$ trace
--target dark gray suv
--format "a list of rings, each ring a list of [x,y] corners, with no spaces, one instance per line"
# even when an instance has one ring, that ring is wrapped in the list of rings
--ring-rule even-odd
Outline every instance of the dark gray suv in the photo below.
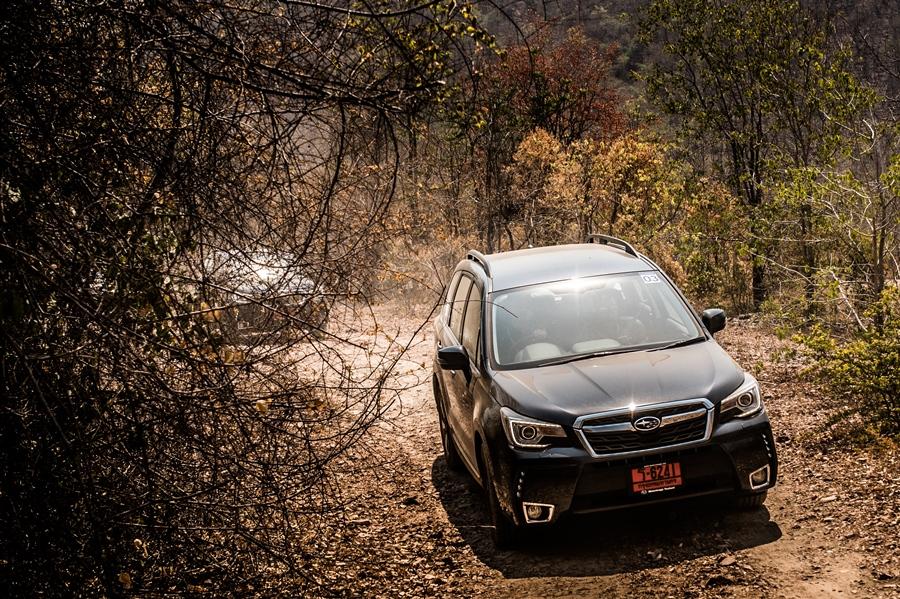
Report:
[[[588,243],[530,249],[487,255],[472,251],[457,266],[445,293],[442,310],[434,321],[436,345],[433,384],[446,462],[450,468],[467,469],[486,491],[498,546],[510,545],[521,528],[553,523],[565,512],[577,514],[713,494],[730,494],[740,507],[760,507],[777,477],[777,461],[771,429],[756,379],[736,364],[711,336],[725,326],[725,312],[715,308],[697,315],[660,267],[623,240],[592,234]]]

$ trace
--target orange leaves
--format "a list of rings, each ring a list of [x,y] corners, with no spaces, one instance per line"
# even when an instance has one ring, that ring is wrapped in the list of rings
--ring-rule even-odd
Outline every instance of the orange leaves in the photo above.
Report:
[[[609,78],[609,70],[618,51],[614,46],[602,47],[577,28],[570,29],[565,37],[556,39],[545,26],[528,43],[509,47],[503,55],[485,67],[477,87],[476,107],[471,113],[479,116],[475,124],[490,124],[492,128],[510,128],[522,135],[535,128],[542,128],[566,143],[585,137],[610,140],[623,130],[624,119],[618,107],[618,97]]]
[[[664,223],[672,219],[672,211],[682,204],[685,188],[683,166],[667,157],[668,146],[647,138],[640,132],[629,133],[607,142],[584,139],[565,145],[545,130],[537,129],[527,136],[518,147],[510,170],[519,199],[532,220],[540,221],[543,231],[567,238],[579,238],[591,231],[618,231],[637,241],[651,238]],[[548,237],[547,242],[559,241]]]

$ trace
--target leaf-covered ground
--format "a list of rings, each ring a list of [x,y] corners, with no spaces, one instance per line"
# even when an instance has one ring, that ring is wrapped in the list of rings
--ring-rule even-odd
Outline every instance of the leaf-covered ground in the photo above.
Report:
[[[325,517],[309,550],[319,571],[330,573],[319,582],[339,595],[374,597],[472,596],[478,597],[900,597],[900,452],[891,445],[860,449],[843,440],[844,424],[830,425],[830,417],[840,406],[824,399],[790,346],[749,320],[733,320],[718,339],[734,358],[759,378],[775,432],[781,465],[780,480],[762,510],[737,513],[715,502],[705,501],[571,520],[534,536],[517,551],[493,550],[482,495],[467,477],[447,471],[442,458],[430,384],[432,343],[430,325],[411,338],[426,318],[428,309],[394,305],[377,308],[378,328],[362,322],[352,336],[362,346],[409,347],[390,380],[398,398],[380,428],[358,443],[356,454],[347,456],[335,482],[348,506],[339,524]]]

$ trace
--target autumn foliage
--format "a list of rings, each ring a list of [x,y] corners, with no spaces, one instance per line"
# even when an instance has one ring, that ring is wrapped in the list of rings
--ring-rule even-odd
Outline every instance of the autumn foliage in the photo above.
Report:
[[[491,127],[499,116],[506,121],[506,128],[542,128],[564,143],[569,143],[583,138],[610,139],[622,132],[624,119],[619,107],[619,95],[614,91],[609,70],[619,50],[614,46],[602,47],[577,28],[571,29],[561,38],[553,38],[549,27],[542,27],[530,41],[506,49],[502,57],[489,63],[477,82],[475,92],[476,114],[484,119],[491,117]],[[475,124],[477,128],[489,126],[485,119]]]

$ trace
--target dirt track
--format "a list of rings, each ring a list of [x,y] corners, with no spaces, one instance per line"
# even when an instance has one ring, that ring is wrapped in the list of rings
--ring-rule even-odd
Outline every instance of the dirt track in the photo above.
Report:
[[[738,362],[758,376],[775,431],[782,474],[764,509],[747,513],[735,512],[709,501],[571,520],[535,536],[517,551],[494,551],[482,496],[467,477],[450,472],[444,466],[429,379],[432,347],[430,325],[411,340],[409,336],[424,320],[428,311],[394,305],[377,309],[380,333],[360,326],[353,339],[364,345],[386,345],[389,337],[410,350],[396,368],[400,400],[376,435],[380,455],[388,456],[350,509],[358,557],[354,564],[356,581],[346,592],[365,596],[596,597],[900,597],[900,461],[896,449],[854,450],[839,441],[822,441],[829,413],[798,362],[778,356],[789,346],[750,323],[735,321],[718,338]]]

